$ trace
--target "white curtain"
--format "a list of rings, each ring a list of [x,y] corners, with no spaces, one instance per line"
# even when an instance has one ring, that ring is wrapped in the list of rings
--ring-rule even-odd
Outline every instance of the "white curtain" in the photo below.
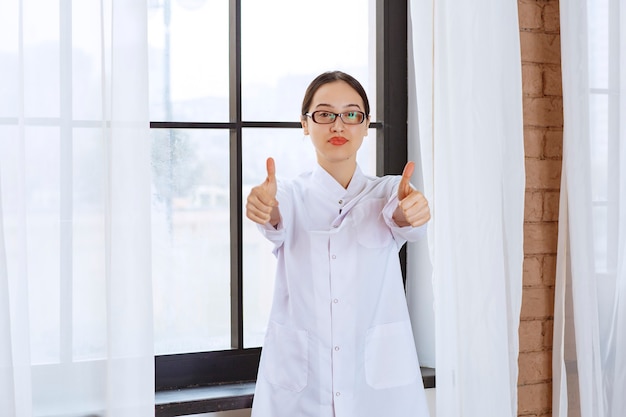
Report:
[[[419,139],[414,139],[413,153],[420,155],[424,174],[424,188],[432,206],[433,216],[429,237],[433,271],[434,292],[437,417],[513,417],[517,415],[517,380],[518,334],[522,287],[523,241],[523,221],[525,181],[523,138],[521,68],[517,0],[479,0],[471,2],[456,0],[411,0],[410,6],[414,68],[410,126],[419,125]]]
[[[53,416],[154,416],[154,371],[150,243],[150,154],[148,109],[146,0],[1,0],[0,5],[0,205],[0,415],[8,417]]]
[[[553,416],[558,417],[623,417],[626,413],[626,119],[626,7],[621,0],[579,0],[560,3],[564,120],[564,138],[555,311],[553,362]]]

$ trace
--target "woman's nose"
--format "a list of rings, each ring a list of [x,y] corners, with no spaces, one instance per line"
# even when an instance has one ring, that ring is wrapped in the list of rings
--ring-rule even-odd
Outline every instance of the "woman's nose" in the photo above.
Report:
[[[338,116],[332,124],[331,130],[336,132],[339,131],[343,131],[344,129],[344,127],[343,120],[339,117]]]

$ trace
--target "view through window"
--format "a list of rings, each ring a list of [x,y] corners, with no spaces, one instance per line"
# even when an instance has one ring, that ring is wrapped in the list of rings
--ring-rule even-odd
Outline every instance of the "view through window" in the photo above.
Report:
[[[257,347],[262,345],[272,296],[275,264],[270,245],[256,229],[256,225],[244,218],[239,220],[250,188],[265,180],[265,159],[270,156],[275,158],[278,177],[289,178],[315,165],[313,148],[299,126],[301,100],[308,83],[322,71],[339,69],[349,73],[361,81],[368,93],[372,109],[372,120],[376,121],[376,2],[359,0],[302,2],[283,0],[153,0],[149,8],[150,83],[153,183],[152,215],[155,351],[157,355],[164,355]],[[376,129],[371,129],[359,154],[359,164],[365,173],[374,175],[376,171]],[[239,310],[242,317],[233,320]]]

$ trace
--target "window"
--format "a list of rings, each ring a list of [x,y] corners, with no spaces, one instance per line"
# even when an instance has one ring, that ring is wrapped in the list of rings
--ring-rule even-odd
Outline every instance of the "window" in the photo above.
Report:
[[[619,114],[620,110],[619,81],[619,54],[611,54],[611,50],[619,44],[619,9],[618,1],[604,0],[588,10],[590,25],[588,36],[589,48],[589,82],[590,92],[589,103],[590,111],[591,161],[593,210],[593,217],[598,220],[594,225],[594,245],[596,252],[596,272],[601,275],[609,273],[615,275],[617,254],[609,252],[608,248],[617,249],[618,229],[609,225],[616,224],[616,211],[618,206],[615,201],[611,201],[609,196],[614,195],[619,182],[615,180],[619,177]]]
[[[342,69],[363,82],[373,108],[371,130],[359,154],[361,168],[371,174],[401,173],[406,161],[407,79],[406,31],[407,2],[368,0],[297,2],[282,0],[165,0],[150,2],[149,28],[151,77],[151,123],[153,154],[153,254],[156,372],[156,390],[254,380],[273,291],[274,260],[269,245],[242,214],[248,189],[265,179],[265,158],[275,157],[278,176],[292,177],[314,163],[314,153],[299,124],[300,105],[306,86],[317,74],[330,69]]]
[[[621,4],[619,0],[602,0],[587,9],[589,23],[587,37],[589,52],[589,117],[591,189],[593,225],[594,266],[600,294],[610,294],[616,291],[615,284],[618,271],[619,228],[614,226],[619,224],[619,209],[620,203],[615,197],[619,195],[620,179],[620,169],[619,162],[621,149],[620,138],[621,123],[620,114],[623,110],[620,103],[620,91],[624,90],[620,83],[620,64],[618,51],[620,47],[620,24],[619,11]],[[601,303],[599,312],[602,323],[611,323],[614,306],[610,303]]]

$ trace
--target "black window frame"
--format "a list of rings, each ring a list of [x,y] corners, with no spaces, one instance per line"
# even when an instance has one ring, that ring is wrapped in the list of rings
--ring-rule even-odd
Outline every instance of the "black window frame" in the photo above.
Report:
[[[241,0],[230,0],[229,7],[230,31],[229,39],[230,57],[230,111],[229,122],[210,123],[196,122],[150,121],[150,129],[230,129],[230,164],[231,258],[231,350],[155,356],[155,391],[180,390],[194,387],[255,382],[261,348],[244,348],[243,337],[243,298],[242,241],[243,203],[242,186],[242,131],[247,128],[300,128],[299,122],[271,122],[247,121],[242,119],[241,58]],[[407,159],[407,120],[408,116],[407,75],[407,0],[376,0],[376,75],[377,119],[370,126],[376,129],[377,175],[401,174]],[[406,273],[406,251],[403,247],[400,254],[403,278]]]

